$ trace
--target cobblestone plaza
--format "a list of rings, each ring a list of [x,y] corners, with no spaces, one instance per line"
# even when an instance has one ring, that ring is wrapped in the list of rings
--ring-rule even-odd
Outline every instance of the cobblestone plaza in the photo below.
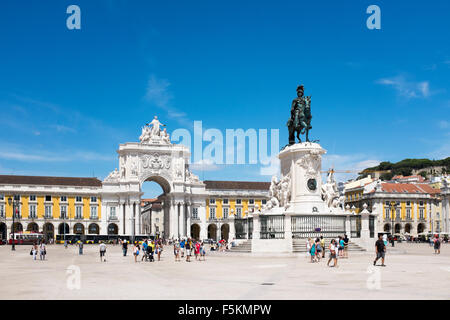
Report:
[[[433,249],[426,244],[399,243],[393,248],[389,247],[386,258],[386,267],[372,267],[374,254],[370,252],[350,252],[349,259],[339,259],[337,268],[328,268],[325,259],[318,263],[310,263],[304,254],[272,255],[261,255],[227,252],[221,253],[208,251],[206,261],[174,262],[172,247],[166,246],[160,261],[135,263],[131,254],[124,258],[120,246],[107,246],[107,262],[99,262],[98,245],[84,245],[84,255],[79,256],[77,246],[70,246],[66,249],[59,245],[48,246],[47,261],[33,261],[29,254],[30,246],[17,246],[13,253],[8,245],[0,247],[0,261],[3,277],[0,299],[199,299],[231,299],[235,300],[254,299],[430,299],[450,299],[450,246],[443,243],[440,255],[435,255]],[[79,289],[73,286],[73,274],[69,270],[79,269],[80,281]]]

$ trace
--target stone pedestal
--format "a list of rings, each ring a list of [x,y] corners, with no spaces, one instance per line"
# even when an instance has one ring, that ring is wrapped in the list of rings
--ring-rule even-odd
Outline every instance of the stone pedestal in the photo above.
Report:
[[[322,179],[321,176],[321,155],[327,152],[318,144],[316,143],[305,142],[296,144],[289,146],[282,150],[278,156],[280,160],[282,178],[283,177],[290,174],[291,183],[290,187],[291,197],[287,212],[299,214],[312,214],[329,213],[329,210],[322,199],[321,194]]]

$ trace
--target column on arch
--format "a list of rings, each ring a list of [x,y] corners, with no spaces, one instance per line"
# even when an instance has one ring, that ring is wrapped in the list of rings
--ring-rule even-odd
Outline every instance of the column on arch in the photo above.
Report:
[[[188,202],[185,207],[186,209],[186,236],[190,238],[191,236],[191,204],[192,203]]]

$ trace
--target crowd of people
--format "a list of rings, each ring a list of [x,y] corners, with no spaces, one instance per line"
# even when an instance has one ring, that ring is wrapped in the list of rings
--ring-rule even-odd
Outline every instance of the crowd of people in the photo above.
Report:
[[[327,251],[329,255],[329,259],[326,266],[337,267],[338,258],[348,258],[348,248],[349,238],[345,234],[342,238],[342,235],[335,239],[331,239],[331,240],[327,248],[323,236],[314,240],[310,238],[307,239],[306,244],[307,256],[309,256],[311,260],[311,263],[320,262],[321,259],[326,257]],[[330,266],[330,261],[333,261],[333,265]]]

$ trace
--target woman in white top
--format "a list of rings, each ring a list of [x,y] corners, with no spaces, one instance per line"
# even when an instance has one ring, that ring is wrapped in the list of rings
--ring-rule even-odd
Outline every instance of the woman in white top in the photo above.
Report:
[[[306,241],[306,257],[310,256],[311,246],[311,238],[308,238]]]
[[[46,246],[44,242],[41,242],[39,249],[40,253],[40,260],[45,260],[46,250]]]

